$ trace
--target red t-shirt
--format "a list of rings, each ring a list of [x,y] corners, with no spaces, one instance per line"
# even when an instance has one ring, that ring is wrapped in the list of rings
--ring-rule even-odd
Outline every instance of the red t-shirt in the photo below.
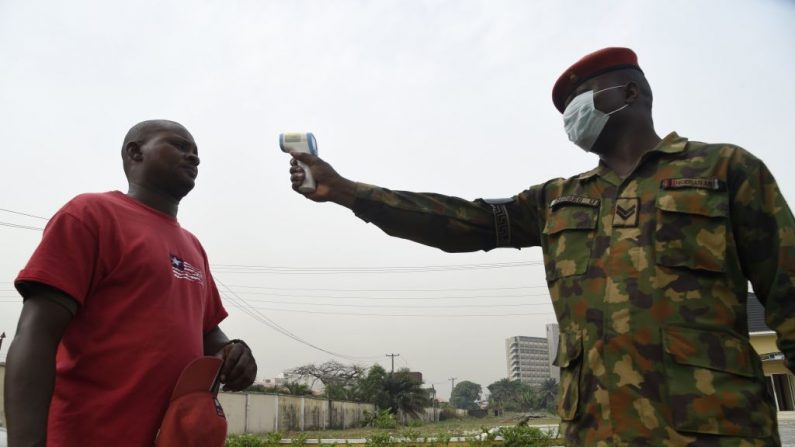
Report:
[[[63,291],[81,305],[64,333],[56,358],[56,381],[48,419],[48,447],[127,446],[152,445],[171,393],[181,371],[191,360],[203,354],[203,335],[217,326],[227,315],[209,270],[206,254],[196,237],[180,227],[177,220],[117,192],[80,195],[65,205],[48,223],[39,246],[16,280],[18,287],[25,282],[39,282]]]

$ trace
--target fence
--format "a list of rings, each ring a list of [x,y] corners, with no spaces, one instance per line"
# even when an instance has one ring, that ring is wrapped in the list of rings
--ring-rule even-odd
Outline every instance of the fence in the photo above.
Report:
[[[272,394],[219,393],[219,399],[228,418],[228,432],[232,434],[335,429],[342,429],[362,426],[366,412],[372,413],[376,410],[373,404],[333,401],[311,397],[303,397]]]

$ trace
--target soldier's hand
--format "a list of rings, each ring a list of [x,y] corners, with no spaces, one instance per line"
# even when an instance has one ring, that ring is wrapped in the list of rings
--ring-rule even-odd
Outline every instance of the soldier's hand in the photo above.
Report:
[[[303,153],[290,153],[293,157],[290,161],[290,178],[293,190],[316,202],[322,202],[331,201],[351,208],[355,199],[355,183],[341,176],[326,162],[320,158],[311,154]],[[298,160],[308,166],[315,181],[316,187],[315,191],[308,193],[302,193],[297,190],[305,179],[304,169],[298,165]]]

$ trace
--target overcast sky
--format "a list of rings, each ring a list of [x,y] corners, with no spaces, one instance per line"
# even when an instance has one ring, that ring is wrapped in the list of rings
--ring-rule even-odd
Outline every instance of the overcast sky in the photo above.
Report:
[[[400,353],[395,366],[417,370],[447,398],[452,377],[486,385],[507,375],[503,340],[514,335],[545,336],[545,324],[554,322],[537,248],[454,255],[390,237],[336,205],[311,203],[289,189],[288,156],[279,152],[277,138],[281,131],[308,130],[317,136],[320,154],[351,179],[398,189],[439,192],[471,199],[505,197],[553,177],[567,177],[592,168],[597,159],[569,143],[549,92],[561,71],[588,52],[607,46],[633,47],[655,93],[655,124],[661,136],[674,131],[697,141],[738,143],[764,160],[775,174],[786,197],[795,202],[792,150],[795,59],[795,2],[783,0],[727,1],[342,1],[2,1],[0,12],[0,208],[47,218],[74,195],[88,191],[127,190],[118,151],[128,127],[149,117],[181,121],[196,137],[202,161],[196,188],[182,203],[179,220],[203,242],[231,316],[220,326],[230,337],[246,339],[257,357],[260,378],[272,377],[291,367],[334,358],[269,328],[274,324],[306,342],[366,365],[376,361],[389,368],[387,353]],[[0,330],[12,336],[22,304],[11,283],[40,240],[40,231],[0,225]],[[43,220],[0,211],[0,222],[41,228]],[[255,318],[239,310],[244,301],[261,313]],[[394,267],[421,267],[406,273]]]

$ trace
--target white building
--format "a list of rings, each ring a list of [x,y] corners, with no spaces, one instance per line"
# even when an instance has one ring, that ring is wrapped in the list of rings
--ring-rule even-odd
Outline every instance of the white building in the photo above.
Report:
[[[508,376],[509,380],[517,380],[532,386],[539,386],[550,377],[550,369],[549,348],[546,338],[538,337],[516,336],[507,338],[505,343],[506,349]]]

